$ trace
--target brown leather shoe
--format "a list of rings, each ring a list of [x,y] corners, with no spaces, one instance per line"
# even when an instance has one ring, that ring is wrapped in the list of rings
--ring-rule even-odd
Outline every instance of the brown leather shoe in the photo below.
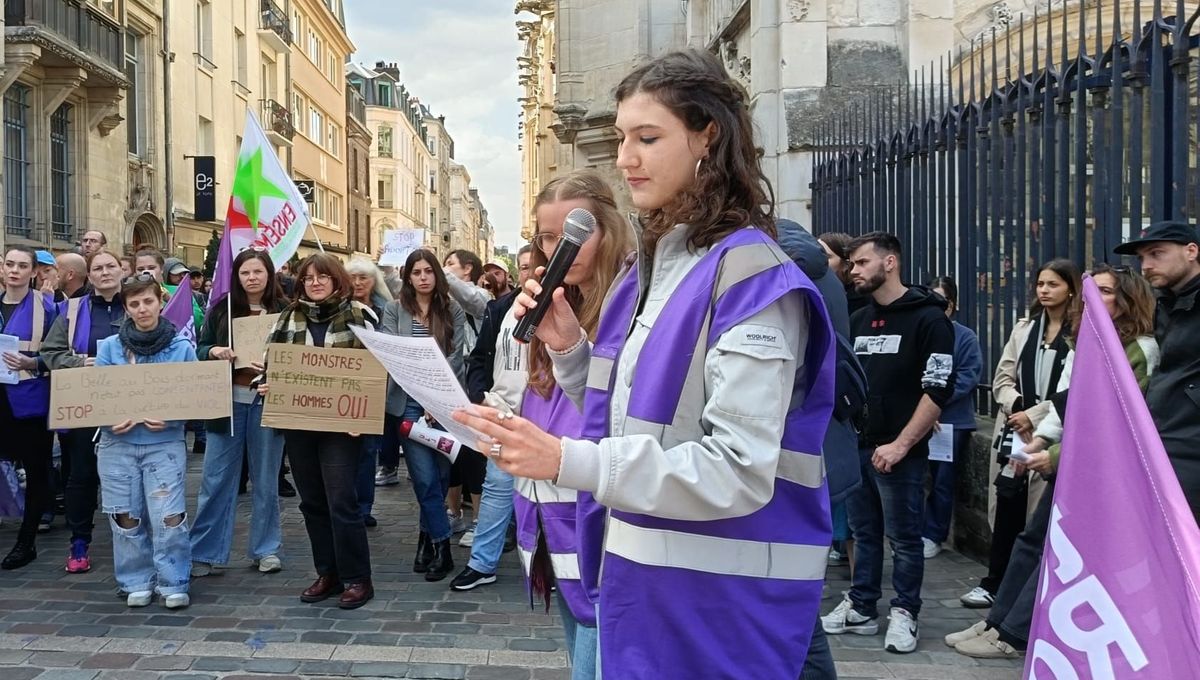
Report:
[[[343,585],[336,575],[320,575],[313,584],[303,591],[300,597],[301,601],[307,603],[313,603],[323,601],[331,596],[343,592]]]
[[[343,609],[355,609],[364,605],[373,598],[374,594],[372,583],[370,579],[366,579],[362,581],[349,584],[345,589],[339,600],[338,606]]]

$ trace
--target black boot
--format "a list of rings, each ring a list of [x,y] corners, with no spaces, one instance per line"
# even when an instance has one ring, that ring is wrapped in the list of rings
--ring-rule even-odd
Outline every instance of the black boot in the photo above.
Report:
[[[37,552],[34,543],[18,541],[18,542],[0,564],[0,568],[7,570],[11,570],[18,569],[25,566],[37,558]]]
[[[424,573],[428,571],[430,564],[434,558],[434,547],[427,532],[421,531],[419,536],[416,553],[413,564],[413,571],[416,573]]]
[[[433,544],[434,555],[432,560],[425,575],[425,581],[440,581],[450,574],[454,568],[454,564],[451,552],[450,543],[450,539]]]

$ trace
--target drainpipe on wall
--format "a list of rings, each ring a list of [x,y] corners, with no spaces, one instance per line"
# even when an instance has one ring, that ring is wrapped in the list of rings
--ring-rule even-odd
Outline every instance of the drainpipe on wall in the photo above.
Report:
[[[174,60],[174,55],[171,51],[169,34],[171,1],[163,2],[162,21],[162,45],[164,113],[163,117],[164,133],[164,160],[163,164],[165,181],[165,220],[166,252],[174,255],[175,227],[173,177],[173,167],[172,94],[171,66]]]

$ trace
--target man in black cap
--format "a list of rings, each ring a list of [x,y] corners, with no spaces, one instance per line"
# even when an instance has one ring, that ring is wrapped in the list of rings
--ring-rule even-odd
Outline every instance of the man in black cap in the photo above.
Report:
[[[1200,341],[1200,243],[1200,237],[1195,226],[1180,220],[1153,223],[1140,237],[1115,248],[1116,254],[1137,256],[1144,276],[1159,292],[1155,334],[1161,351],[1160,365],[1150,379],[1146,395],[1146,402],[1193,513],[1200,520]]]

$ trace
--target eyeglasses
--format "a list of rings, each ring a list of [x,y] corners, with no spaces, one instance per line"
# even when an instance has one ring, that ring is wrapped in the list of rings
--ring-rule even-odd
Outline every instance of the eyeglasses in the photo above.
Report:
[[[561,234],[555,234],[546,232],[535,235],[532,241],[535,247],[544,252],[551,251],[556,248],[562,238]]]
[[[154,274],[148,271],[145,271],[126,278],[122,281],[122,285],[132,285],[138,283],[143,283],[157,280]]]
[[[310,285],[314,283],[325,284],[329,283],[331,280],[331,276],[324,274],[319,274],[315,275],[309,275],[302,278],[301,281],[304,285]]]

